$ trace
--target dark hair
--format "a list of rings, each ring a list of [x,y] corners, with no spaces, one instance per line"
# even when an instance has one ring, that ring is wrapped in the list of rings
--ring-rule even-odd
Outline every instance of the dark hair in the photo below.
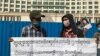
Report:
[[[89,25],[89,21],[85,18],[83,18],[82,21],[85,20]]]
[[[100,23],[97,23],[96,26],[97,28],[99,24],[100,26]]]
[[[31,11],[29,15],[30,19],[30,20],[35,19],[36,20],[40,20],[41,22],[41,18],[42,16],[40,12],[41,11],[34,10],[32,11]]]
[[[79,20],[76,24],[77,26],[82,24],[81,23]]]
[[[64,20],[64,18],[68,18],[70,23],[70,27],[71,27],[75,35],[76,33],[77,35],[77,29],[75,21],[74,23],[73,15],[71,14],[67,14],[63,16],[62,19],[62,23]],[[63,26],[62,31],[66,28],[63,23]]]

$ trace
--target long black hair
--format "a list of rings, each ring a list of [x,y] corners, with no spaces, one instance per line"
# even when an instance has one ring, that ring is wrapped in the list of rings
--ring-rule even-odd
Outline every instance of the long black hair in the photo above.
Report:
[[[73,33],[77,35],[77,27],[75,21],[74,23],[73,15],[71,14],[67,14],[63,16],[62,19],[62,23],[64,20],[64,18],[68,18],[70,23],[70,25],[69,25],[72,29]],[[61,34],[62,34],[62,33],[66,27],[65,27],[63,23],[63,26]]]

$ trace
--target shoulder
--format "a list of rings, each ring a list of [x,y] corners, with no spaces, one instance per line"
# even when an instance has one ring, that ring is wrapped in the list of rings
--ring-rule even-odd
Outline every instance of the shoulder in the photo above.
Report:
[[[25,26],[21,29],[25,30],[30,28],[31,26],[32,25],[28,25],[26,26]]]

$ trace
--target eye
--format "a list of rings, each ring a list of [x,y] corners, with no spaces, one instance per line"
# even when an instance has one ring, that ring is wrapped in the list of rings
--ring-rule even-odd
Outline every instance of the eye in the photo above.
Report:
[[[62,21],[67,21],[69,19],[65,19]]]

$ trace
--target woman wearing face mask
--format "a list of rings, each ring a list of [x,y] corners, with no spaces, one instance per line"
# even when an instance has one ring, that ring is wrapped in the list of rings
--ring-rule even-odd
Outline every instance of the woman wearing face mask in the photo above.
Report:
[[[92,26],[86,18],[84,18],[81,20],[83,27],[83,31],[84,35],[85,35],[87,31],[91,28],[92,28]]]
[[[63,26],[61,34],[61,37],[69,38],[73,38],[77,37],[77,28],[73,18],[73,15],[69,14],[67,14],[63,16],[62,19]]]

